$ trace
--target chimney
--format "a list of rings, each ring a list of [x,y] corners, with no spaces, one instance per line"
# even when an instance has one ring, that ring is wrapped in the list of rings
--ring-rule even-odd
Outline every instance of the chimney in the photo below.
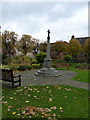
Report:
[[[71,39],[75,38],[74,34],[73,36],[72,34]]]

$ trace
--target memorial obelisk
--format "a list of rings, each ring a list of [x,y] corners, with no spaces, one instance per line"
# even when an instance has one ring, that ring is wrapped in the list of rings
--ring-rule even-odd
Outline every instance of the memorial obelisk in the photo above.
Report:
[[[46,57],[44,60],[44,64],[42,69],[38,70],[35,74],[39,76],[46,76],[44,77],[51,76],[57,76],[61,75],[58,71],[53,68],[52,67],[51,62],[52,60],[50,56],[50,30],[46,31],[48,32],[47,42],[47,46]]]

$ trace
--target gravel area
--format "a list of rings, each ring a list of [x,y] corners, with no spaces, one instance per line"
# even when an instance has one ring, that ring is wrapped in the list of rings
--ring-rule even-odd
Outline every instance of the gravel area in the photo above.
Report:
[[[17,74],[21,74],[22,76],[22,86],[26,86],[30,84],[33,85],[66,85],[73,86],[78,88],[82,88],[88,90],[88,83],[81,82],[73,80],[72,79],[77,73],[73,71],[63,70],[57,70],[62,74],[60,76],[56,77],[46,77],[36,76],[35,74],[37,70],[32,70],[28,71],[24,71],[15,73]]]

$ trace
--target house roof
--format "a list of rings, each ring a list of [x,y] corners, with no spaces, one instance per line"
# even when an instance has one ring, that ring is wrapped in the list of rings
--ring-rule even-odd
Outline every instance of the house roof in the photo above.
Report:
[[[75,39],[80,40],[78,41],[82,44],[84,44],[87,39],[90,38],[90,37],[79,37]]]

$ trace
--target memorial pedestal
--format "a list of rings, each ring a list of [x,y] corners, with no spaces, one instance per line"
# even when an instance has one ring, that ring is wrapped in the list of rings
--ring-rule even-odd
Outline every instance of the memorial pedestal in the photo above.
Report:
[[[56,77],[60,75],[61,75],[58,71],[53,68],[43,68],[39,70],[38,70],[36,74],[34,75],[46,77],[48,76],[52,77]]]
[[[58,71],[53,68],[52,67],[51,63],[52,59],[50,57],[50,35],[49,37],[50,32],[48,29],[47,33],[48,31],[47,44],[47,49],[46,58],[44,60],[44,67],[36,72],[35,75],[42,76],[46,76],[44,77],[51,76],[57,76],[61,75]]]

